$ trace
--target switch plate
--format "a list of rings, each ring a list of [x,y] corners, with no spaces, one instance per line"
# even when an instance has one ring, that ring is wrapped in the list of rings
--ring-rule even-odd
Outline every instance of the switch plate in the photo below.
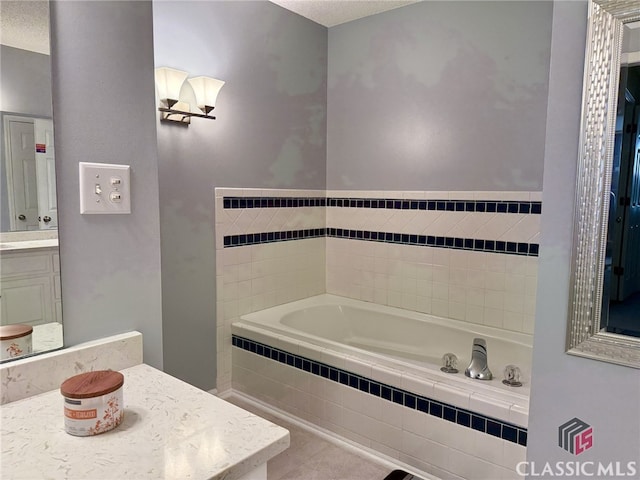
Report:
[[[79,166],[80,188],[80,214],[131,214],[130,174],[130,166],[126,165],[80,162]]]

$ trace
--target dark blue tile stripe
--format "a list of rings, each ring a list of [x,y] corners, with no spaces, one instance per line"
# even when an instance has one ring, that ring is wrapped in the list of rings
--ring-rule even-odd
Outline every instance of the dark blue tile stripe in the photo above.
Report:
[[[340,198],[328,197],[326,203],[328,207],[369,208],[383,209],[406,210],[442,211],[459,212],[508,213],[523,214],[541,214],[542,202],[520,201],[473,200],[454,200],[442,199],[438,200],[402,199],[356,198]]]
[[[391,386],[351,372],[248,339],[234,334],[231,341],[234,346],[308,372],[403,406],[407,408],[414,409],[450,422],[488,434],[519,445],[526,446],[527,442],[527,429],[496,419],[419,395],[406,390]]]
[[[223,197],[223,209],[230,209],[259,208],[288,208],[311,207],[325,207],[327,202],[326,197],[238,197],[230,196],[228,197]]]
[[[516,242],[510,242],[491,240],[439,236],[394,233],[390,232],[377,232],[358,230],[327,228],[327,237],[343,238],[408,245],[412,245],[433,247],[507,254],[530,256],[538,256],[539,250],[539,244]]]
[[[474,251],[525,256],[539,256],[539,245],[533,243],[511,242],[465,238],[395,233],[389,232],[377,232],[362,230],[356,230],[329,228],[314,229],[274,232],[267,232],[237,235],[225,236],[223,241],[225,248],[294,240],[300,240],[310,238],[329,237],[388,243]]]
[[[319,228],[317,229],[310,229],[257,233],[225,236],[223,240],[225,248],[260,244],[286,241],[301,240],[311,238],[318,238],[326,236],[326,228]]]
[[[522,201],[468,200],[451,200],[447,199],[437,200],[400,199],[318,197],[243,197],[229,196],[223,198],[223,205],[225,209],[251,208],[282,208],[305,207],[334,207],[412,210],[462,212],[473,212],[527,214],[541,214],[542,202]]]

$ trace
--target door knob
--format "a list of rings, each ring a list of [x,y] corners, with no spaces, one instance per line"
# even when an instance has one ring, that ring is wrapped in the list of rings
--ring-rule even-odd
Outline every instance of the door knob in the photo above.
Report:
[[[45,223],[49,223],[52,220],[50,216],[44,216],[43,220]]]
[[[26,220],[26,216],[24,214],[20,214],[18,217],[19,220],[24,221]]]

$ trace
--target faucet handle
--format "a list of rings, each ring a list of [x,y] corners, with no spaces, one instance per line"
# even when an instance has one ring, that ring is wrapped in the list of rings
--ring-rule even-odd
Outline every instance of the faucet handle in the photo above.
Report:
[[[442,358],[443,364],[441,371],[448,373],[458,373],[457,364],[458,360],[455,354],[451,353],[445,353]]]
[[[513,387],[518,387],[522,386],[521,377],[521,372],[520,368],[514,365],[507,365],[504,370],[504,378],[502,382],[504,384]]]

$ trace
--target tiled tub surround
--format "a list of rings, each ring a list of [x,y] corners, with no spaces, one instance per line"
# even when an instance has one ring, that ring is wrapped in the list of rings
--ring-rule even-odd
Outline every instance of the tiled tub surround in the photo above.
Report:
[[[367,363],[358,357],[328,349],[300,340],[284,337],[256,327],[239,323],[233,325],[233,388],[272,406],[352,441],[432,475],[445,479],[518,479],[515,465],[525,459],[528,400],[515,393],[500,392],[501,400],[495,391],[489,392],[478,382],[477,391],[459,388],[453,378],[383,362]]]
[[[525,458],[525,447],[510,439],[494,437],[497,426],[484,420],[485,432],[419,410],[417,406],[405,406],[361,390],[304,370],[305,359],[317,361],[365,378],[393,386],[408,398],[431,399],[443,404],[460,409],[463,423],[467,411],[505,423],[499,429],[510,437],[515,426],[519,442],[527,424],[528,400],[514,393],[512,400],[470,391],[392,367],[365,364],[349,356],[340,358],[323,349],[318,355],[315,347],[277,336],[275,346],[244,331],[242,336],[298,356],[303,369],[283,363],[234,346],[231,363],[231,324],[244,314],[325,292],[342,296],[526,334],[533,332],[541,194],[537,192],[407,192],[216,189],[216,232],[218,296],[218,390],[229,389],[233,362],[233,387],[366,446],[444,478],[516,478],[515,464]],[[293,241],[294,231],[305,240]],[[433,397],[436,390],[444,397]]]
[[[533,334],[533,328],[537,275],[541,195],[535,192],[351,192],[327,191],[327,292],[356,299],[529,334]],[[361,236],[378,232],[377,239],[357,238]],[[385,241],[380,241],[380,232],[385,232]],[[344,230],[349,230],[350,238],[344,238]],[[343,236],[332,235],[341,229]],[[380,208],[381,199],[385,199],[384,208]],[[393,233],[389,242],[388,233]]]
[[[540,192],[446,192],[346,191],[215,188],[218,345],[218,390],[223,391],[230,387],[231,363],[231,323],[243,314],[325,292],[347,297],[529,334],[533,331],[538,261],[539,223],[542,206]]]
[[[320,294],[325,292],[326,240],[324,236],[326,210],[321,201],[325,196],[324,190],[268,190],[215,188],[216,209],[217,347],[217,388],[221,393],[231,387],[231,324],[239,319],[240,315]],[[291,199],[291,206],[281,205],[265,200],[265,207],[258,207],[253,199]],[[293,199],[309,199],[307,205],[299,205],[293,208]],[[253,234],[265,235],[265,241],[253,242]],[[238,240],[234,246],[230,239],[234,237]],[[252,235],[250,243],[247,234]],[[228,201],[225,209],[225,196]],[[225,237],[228,243],[225,249]]]

